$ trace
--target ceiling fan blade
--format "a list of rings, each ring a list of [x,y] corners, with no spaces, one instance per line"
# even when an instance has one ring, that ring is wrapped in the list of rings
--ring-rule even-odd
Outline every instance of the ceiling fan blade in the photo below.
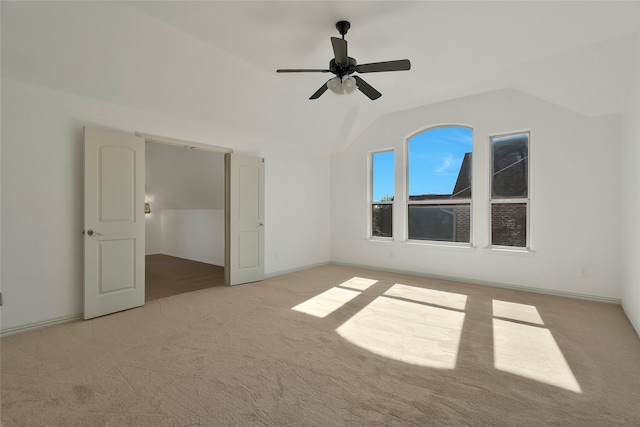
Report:
[[[382,72],[391,71],[399,71],[410,70],[411,66],[410,62],[407,58],[402,60],[388,61],[375,63],[361,64],[356,66],[356,71],[360,73]]]
[[[359,90],[372,100],[378,99],[382,94],[375,89],[358,76],[352,76],[356,81],[357,86]]]
[[[333,48],[335,59],[336,65],[348,65],[349,63],[347,52],[347,42],[346,40],[334,37],[331,37],[331,41]]]
[[[279,73],[289,73],[310,72],[320,72],[325,73],[330,72],[330,70],[322,69],[277,69],[276,72]]]
[[[310,100],[319,98],[328,88],[327,83],[326,83],[323,85],[309,98]]]

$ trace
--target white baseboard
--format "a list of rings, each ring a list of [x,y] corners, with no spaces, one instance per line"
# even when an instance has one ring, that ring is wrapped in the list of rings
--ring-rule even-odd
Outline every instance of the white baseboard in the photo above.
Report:
[[[639,337],[640,337],[640,320],[631,315],[631,311],[626,308],[624,302],[621,304],[624,312],[635,330]]]
[[[73,322],[83,319],[83,314],[81,313],[79,314],[71,315],[33,323],[31,323],[24,325],[3,329],[0,332],[0,337],[3,337],[29,331],[43,328],[60,324]]]
[[[552,290],[536,288],[525,286],[503,283],[491,282],[451,276],[436,275],[426,273],[407,270],[391,269],[382,267],[332,261],[331,264],[347,266],[372,270],[411,275],[436,279],[454,281],[464,283],[524,291],[528,292],[566,297],[581,299],[614,304],[621,304],[620,298],[614,298]]]
[[[330,261],[326,261],[326,262],[317,263],[304,266],[291,269],[283,270],[281,270],[267,274],[265,274],[265,278],[270,278],[300,271],[308,269],[327,265],[331,263]]]
[[[526,291],[530,292],[575,298],[615,304],[621,304],[621,299],[582,294],[542,289],[503,283],[499,283],[475,280],[450,276],[436,275],[413,271],[395,269],[383,268],[376,266],[339,262],[331,262],[324,262],[307,265],[301,267],[273,272],[265,275],[265,278],[271,278],[308,269],[332,264],[365,269],[402,274],[406,274],[437,279],[454,281],[471,284]],[[82,313],[23,325],[0,330],[0,337],[2,337],[55,325],[81,320],[83,317]],[[629,311],[624,309],[623,303],[622,308],[640,337],[640,321],[632,317]]]

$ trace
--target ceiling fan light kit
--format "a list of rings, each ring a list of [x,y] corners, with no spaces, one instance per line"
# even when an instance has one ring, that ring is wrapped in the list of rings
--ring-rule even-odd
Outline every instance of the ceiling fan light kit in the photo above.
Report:
[[[329,90],[337,94],[349,94],[354,92],[357,88],[357,84],[355,78],[349,75],[346,75],[341,78],[337,76],[329,80],[326,84]]]
[[[347,75],[342,77],[342,86],[344,90],[344,92],[348,94],[354,92],[357,88],[357,84],[355,78],[349,75]]]
[[[337,76],[330,79],[317,90],[309,99],[317,99],[328,89],[337,94],[346,94],[351,93],[358,89],[364,94],[372,100],[378,99],[382,94],[375,89],[358,76],[352,76],[354,72],[363,73],[397,71],[401,71],[410,70],[411,66],[409,59],[364,64],[358,65],[356,60],[348,56],[347,49],[347,42],[344,37],[352,25],[347,21],[340,21],[336,23],[336,28],[343,38],[331,37],[331,41],[334,53],[334,58],[330,61],[328,69],[281,69],[275,70],[279,73],[320,72],[325,73],[329,72]]]
[[[327,81],[326,85],[327,85],[328,89],[335,93],[339,93],[338,94],[342,93],[342,82],[340,78],[336,76]]]

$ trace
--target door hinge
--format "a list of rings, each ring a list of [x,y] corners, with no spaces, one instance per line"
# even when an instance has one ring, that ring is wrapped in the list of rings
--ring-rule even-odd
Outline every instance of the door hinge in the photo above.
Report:
[[[1,306],[3,305],[2,294],[0,291],[0,306]]]

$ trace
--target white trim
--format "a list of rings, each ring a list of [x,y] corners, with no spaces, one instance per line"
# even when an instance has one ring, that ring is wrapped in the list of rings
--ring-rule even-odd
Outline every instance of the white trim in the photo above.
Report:
[[[404,243],[410,246],[416,246],[426,248],[431,248],[441,250],[455,250],[464,252],[475,251],[477,247],[469,243],[459,242],[436,241],[424,240],[406,240]]]
[[[36,322],[4,329],[0,333],[0,337],[3,337],[33,330],[41,329],[47,327],[62,324],[78,321],[83,319],[83,314],[81,313],[79,314],[71,315],[38,322]]]
[[[416,276],[444,280],[453,281],[468,284],[487,286],[506,289],[510,289],[541,294],[580,299],[613,304],[621,304],[621,300],[618,298],[605,297],[601,296],[567,292],[517,285],[506,283],[499,283],[452,276],[438,275],[421,272],[405,270],[386,268],[382,267],[332,261],[331,264],[378,271]]]
[[[408,205],[430,205],[434,206],[443,205],[471,205],[473,199],[427,199],[423,200],[408,201]]]
[[[267,274],[265,274],[265,279],[267,279],[296,272],[313,268],[329,265],[332,262],[328,261],[317,263],[303,266],[291,269],[281,270]]]
[[[629,320],[632,326],[635,330],[639,337],[640,339],[640,320],[635,318],[631,315],[631,311],[626,309],[625,307],[624,300],[621,304],[623,311]]]
[[[182,147],[212,152],[221,153],[232,153],[233,149],[206,144],[194,142],[178,139],[148,134],[140,132],[136,132],[135,135],[144,138],[148,142],[153,142]]]
[[[292,269],[282,270],[265,275],[265,279],[271,278],[308,269],[332,264],[378,271],[402,274],[406,274],[437,279],[455,281],[463,283],[496,287],[501,288],[519,290],[529,292],[567,297],[621,305],[625,314],[640,337],[640,322],[633,318],[620,299],[582,294],[563,292],[502,283],[489,282],[449,276],[435,275],[419,272],[368,266],[359,264],[348,263],[332,261],[327,261]],[[4,337],[20,333],[43,328],[82,320],[83,313],[23,325],[5,329],[0,332],[0,337]]]
[[[523,256],[535,256],[536,251],[529,249],[523,248],[519,248],[503,246],[488,246],[483,248],[488,254],[497,255]]]
[[[395,243],[395,241],[393,237],[370,237],[366,239],[365,240],[369,242],[373,242],[378,243],[378,242],[387,243]]]
[[[475,128],[471,125],[459,123],[446,122],[438,124],[434,124],[423,127],[407,135],[404,139],[407,144],[408,140],[417,135],[423,132],[437,128],[446,127],[462,127],[470,129],[473,132]]]

